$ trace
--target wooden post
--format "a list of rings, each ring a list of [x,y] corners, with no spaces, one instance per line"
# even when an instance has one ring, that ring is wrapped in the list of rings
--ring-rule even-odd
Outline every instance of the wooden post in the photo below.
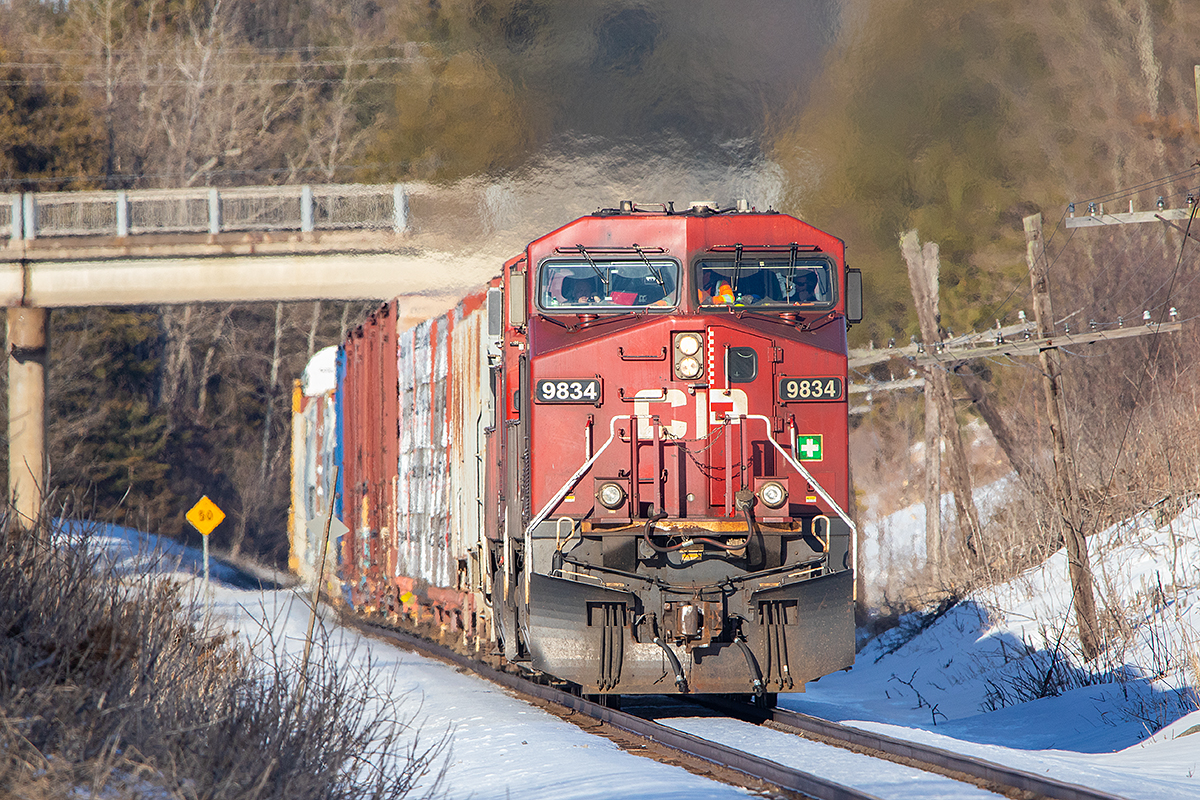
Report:
[[[938,414],[938,405],[927,391],[925,399],[925,424],[924,428],[925,472],[926,547],[927,561],[934,570],[939,569],[944,553],[941,525],[941,481],[941,432]],[[921,369],[928,388],[932,379],[931,372],[933,368],[926,366]]]
[[[1065,413],[1061,396],[1061,375],[1056,348],[1047,347],[1039,353],[1047,411],[1047,418],[1052,438],[1056,488],[1065,530],[1065,541],[1077,623],[1083,655],[1088,661],[1098,654],[1100,641],[1087,544],[1074,486],[1074,465],[1066,442]],[[1024,217],[1024,226],[1027,244],[1027,261],[1029,266],[1038,336],[1045,337],[1053,334],[1053,320],[1049,290],[1048,264],[1044,252],[1041,214]]]
[[[926,387],[925,398],[924,440],[925,460],[925,481],[924,494],[926,515],[925,526],[927,563],[935,572],[939,570],[945,554],[941,521],[941,444],[942,440],[938,405],[930,388],[937,379],[934,373],[937,366],[927,365],[921,368]],[[925,287],[925,294],[919,299],[914,291],[914,301],[920,306],[937,308],[940,263],[927,264],[919,253],[909,261],[910,281],[914,286],[919,282]],[[924,335],[922,326],[922,337],[925,342],[930,342]],[[918,273],[912,274],[915,265]]]
[[[1194,65],[1194,74],[1196,91],[1197,105],[1198,121],[1200,121],[1200,65]]]
[[[954,496],[957,518],[968,550],[974,555],[983,542],[979,516],[973,500],[968,463],[955,415],[946,371],[938,365],[923,367],[926,380],[926,408],[927,492],[926,507],[927,557],[936,569],[945,551],[944,537],[940,529],[940,495],[930,499],[930,469],[940,471],[939,444],[936,432],[940,427],[940,440],[945,442],[949,478]],[[909,276],[923,341],[928,349],[941,341],[937,303],[937,276],[940,269],[939,249],[936,243],[926,243],[922,249],[917,233],[914,229],[901,236],[901,250],[908,266]],[[932,447],[930,421],[931,414],[934,420]],[[939,524],[931,526],[931,519]]]

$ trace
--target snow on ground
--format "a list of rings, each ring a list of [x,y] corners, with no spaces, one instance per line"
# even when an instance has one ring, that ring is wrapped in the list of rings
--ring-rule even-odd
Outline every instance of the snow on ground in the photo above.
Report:
[[[369,667],[384,680],[394,680],[393,693],[407,693],[424,740],[436,738],[449,729],[454,737],[445,785],[448,798],[545,798],[549,800],[599,800],[603,798],[746,798],[748,793],[618,749],[616,745],[512,697],[501,688],[475,676],[457,672],[455,668],[342,628],[328,627],[329,646],[358,669]],[[299,660],[308,623],[309,607],[299,595],[286,591],[253,593],[222,588],[215,592],[214,610],[252,642],[281,649],[291,659]],[[263,640],[264,625],[272,630],[271,643]]]
[[[1200,735],[1200,699],[1194,689],[1200,680],[1200,503],[1158,528],[1145,515],[1088,538],[1099,604],[1112,640],[1106,652],[1089,664],[1080,660],[1064,551],[1005,584],[976,591],[942,615],[911,615],[898,627],[875,639],[859,653],[854,668],[810,684],[806,694],[785,696],[783,706],[904,738],[909,737],[1134,798],[1192,798],[1200,795]],[[909,508],[890,517],[893,545],[923,538],[924,514]]]
[[[1200,503],[1158,528],[1145,516],[1116,526],[1088,539],[1099,588],[1115,638],[1105,655],[1086,665],[1077,657],[1064,553],[1011,581],[974,593],[942,614],[916,615],[864,646],[853,669],[810,684],[806,694],[780,696],[784,706],[899,737],[916,739],[1133,798],[1192,798],[1200,795],[1200,702],[1193,690],[1200,680],[1200,510]],[[454,742],[447,782],[448,796],[483,798],[705,798],[746,797],[746,793],[622,751],[610,743],[518,701],[490,683],[447,666],[335,627],[328,627],[330,647],[345,661],[374,669],[395,682],[395,690],[410,693],[425,739],[452,730]],[[850,754],[827,753],[773,731],[697,718],[670,719],[669,724],[694,732],[711,730],[760,754],[832,777],[855,776],[856,785],[887,798],[979,797],[987,794],[968,786],[895,771],[895,765],[863,764]],[[272,647],[295,659],[302,649],[308,611],[305,600],[294,592],[250,590],[254,582],[230,568],[213,567],[213,609],[268,658]],[[145,569],[144,542],[156,540],[126,529],[106,528],[101,533],[112,556],[127,569]],[[890,548],[905,547],[923,537],[923,515],[910,508],[889,518]],[[155,562],[160,572],[202,572],[197,551],[166,543],[170,557]]]
[[[722,800],[749,797],[747,792],[620,750],[616,745],[512,697],[501,688],[475,676],[459,673],[455,668],[337,626],[326,613],[317,621],[335,661],[379,676],[379,685],[390,685],[392,693],[405,696],[404,711],[414,716],[413,727],[424,742],[433,742],[449,731],[453,737],[444,787],[446,797],[482,800],[517,798],[533,800],[672,799],[682,795],[700,800]],[[240,588],[256,584],[256,579],[215,560],[210,563],[211,588],[205,609],[239,635],[263,661],[300,663],[311,610],[302,592]],[[167,540],[113,525],[71,525],[67,529],[69,536],[87,532],[89,545],[120,571],[152,571],[175,578],[194,579],[203,575],[202,553]],[[202,596],[201,579],[194,588]]]

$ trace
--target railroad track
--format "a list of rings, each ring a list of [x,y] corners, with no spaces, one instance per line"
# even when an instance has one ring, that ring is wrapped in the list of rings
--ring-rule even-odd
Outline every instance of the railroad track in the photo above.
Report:
[[[755,787],[781,790],[784,796],[812,798],[816,800],[881,800],[876,795],[660,724],[654,720],[603,706],[558,688],[533,682],[521,675],[501,671],[409,632],[345,616],[344,621],[364,632],[475,673],[514,692],[594,720],[624,734],[627,747],[631,737],[684,755],[681,765],[736,785],[748,785],[735,776],[745,776]],[[931,746],[858,729],[784,709],[762,709],[746,704],[711,699],[681,698],[746,722],[763,724],[813,740],[959,780],[1018,800],[1126,800],[1119,796]],[[698,768],[686,759],[698,760],[714,769]],[[571,714],[558,714],[570,720]]]
[[[939,774],[1015,798],[1050,798],[1054,800],[1126,800],[1120,796],[936,747],[855,728],[786,709],[762,709],[721,700],[702,700],[701,705],[728,712],[734,717],[748,721],[769,723],[776,729],[793,732],[809,739]]]

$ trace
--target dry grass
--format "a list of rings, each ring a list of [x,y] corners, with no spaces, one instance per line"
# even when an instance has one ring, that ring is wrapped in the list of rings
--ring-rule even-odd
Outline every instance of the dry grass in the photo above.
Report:
[[[412,725],[414,715],[368,672],[353,672],[326,658],[309,665],[309,684],[298,707],[294,663],[257,663],[235,640],[204,629],[180,585],[142,576],[118,576],[84,546],[64,544],[64,537],[29,534],[1,521],[4,539],[0,544],[0,781],[15,797],[196,798],[287,798],[398,798],[411,796],[419,783],[426,795],[436,792],[449,744],[448,737],[422,738]]]

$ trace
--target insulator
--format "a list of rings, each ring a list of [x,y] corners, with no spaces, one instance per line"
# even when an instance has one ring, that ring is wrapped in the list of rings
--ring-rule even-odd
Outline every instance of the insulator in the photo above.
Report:
[[[1143,312],[1142,318],[1145,324],[1147,325],[1151,324],[1152,320],[1150,311],[1147,310]]]
[[[1089,202],[1088,207],[1088,211],[1089,215],[1095,215],[1097,211],[1097,205],[1093,202]]]
[[[1159,196],[1157,199],[1156,204],[1157,209],[1161,211],[1165,209],[1165,202],[1163,197]]]
[[[1089,329],[1095,331],[1098,327],[1097,323],[1094,318],[1089,320]]]
[[[1170,322],[1176,322],[1178,314],[1176,307],[1171,307],[1169,311]]]
[[[1123,318],[1122,316],[1118,316],[1117,320],[1117,324],[1118,328],[1123,328]]]
[[[895,339],[893,338],[889,338],[888,343],[888,349],[891,349],[895,347]]]

